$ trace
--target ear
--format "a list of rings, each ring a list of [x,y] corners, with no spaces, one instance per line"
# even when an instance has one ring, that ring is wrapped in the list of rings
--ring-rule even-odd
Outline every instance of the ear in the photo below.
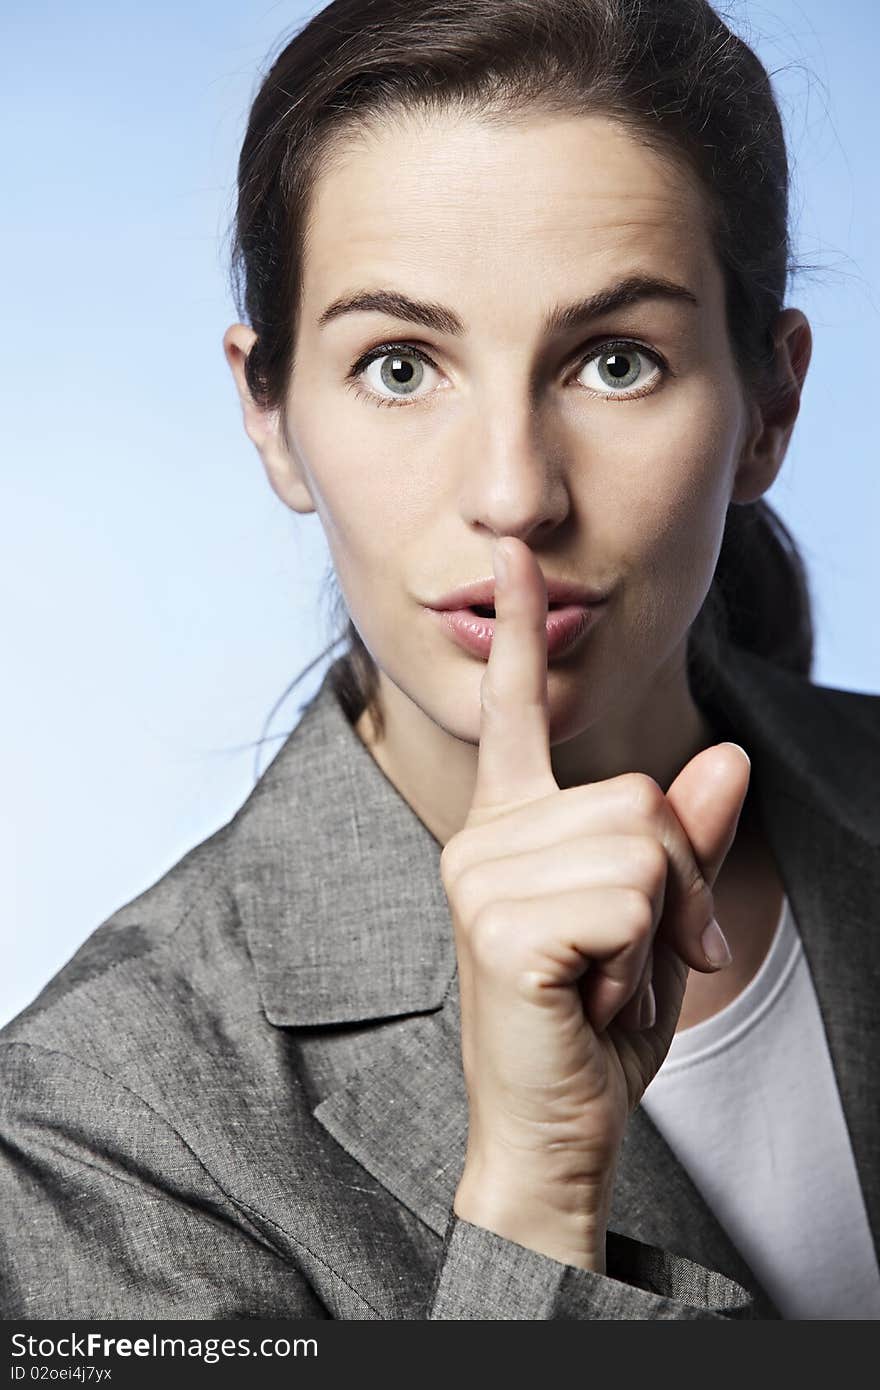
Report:
[[[301,467],[285,436],[280,409],[264,407],[254,400],[245,373],[246,360],[258,337],[252,329],[243,323],[235,323],[226,330],[223,339],[224,352],[233,375],[241,405],[245,430],[260,455],[271,486],[283,502],[297,512],[306,513],[316,511]]]
[[[773,483],[782,465],[795,421],[799,412],[801,394],[811,356],[812,338],[809,322],[800,310],[788,307],[779,313],[774,333],[776,359],[775,388],[766,402],[755,402],[753,409],[753,424],[739,461],[731,502],[744,503],[755,501],[763,495]]]

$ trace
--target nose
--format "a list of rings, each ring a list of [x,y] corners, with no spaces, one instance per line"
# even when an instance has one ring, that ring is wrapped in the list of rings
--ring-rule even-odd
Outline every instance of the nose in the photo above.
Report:
[[[560,526],[569,515],[571,504],[564,462],[564,447],[558,439],[552,439],[541,425],[533,405],[511,405],[509,390],[504,399],[483,414],[482,427],[470,432],[468,447],[462,458],[461,508],[465,522],[470,526],[498,536],[510,535],[532,544]]]

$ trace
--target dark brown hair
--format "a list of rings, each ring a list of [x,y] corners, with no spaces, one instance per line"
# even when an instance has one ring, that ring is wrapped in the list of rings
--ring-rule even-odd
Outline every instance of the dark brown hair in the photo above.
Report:
[[[311,190],[346,140],[399,110],[418,110],[428,115],[451,108],[503,123],[536,108],[566,114],[601,114],[614,118],[662,155],[687,162],[704,191],[712,239],[725,280],[728,332],[745,390],[768,401],[775,391],[773,332],[791,271],[788,223],[789,168],[784,133],[768,74],[753,51],[704,0],[418,0],[333,0],[302,28],[275,59],[254,100],[239,163],[232,261],[237,308],[258,335],[246,364],[247,384],[258,403],[282,410],[294,358]],[[692,685],[705,679],[724,642],[733,642],[785,668],[809,676],[813,657],[813,625],[807,575],[795,542],[779,516],[761,499],[729,506],[716,574],[689,635],[688,660]],[[348,639],[335,686],[350,721],[368,707],[380,735],[376,668],[336,589],[335,614],[348,624],[332,644]]]

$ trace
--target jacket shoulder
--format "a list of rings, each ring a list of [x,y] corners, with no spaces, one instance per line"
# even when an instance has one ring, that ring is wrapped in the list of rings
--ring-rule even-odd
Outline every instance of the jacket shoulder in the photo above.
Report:
[[[740,648],[728,648],[725,661],[715,668],[706,702],[711,716],[722,735],[742,744],[753,759],[754,779],[769,783],[780,793],[808,805],[830,823],[873,844],[880,838],[880,695],[821,683],[807,673],[794,672]]]
[[[854,755],[856,759],[865,758],[868,766],[880,750],[880,694],[824,684],[809,677],[751,658],[748,667],[752,679],[770,693],[789,723],[797,722],[808,744],[819,735],[826,747],[832,746],[841,755]],[[813,751],[818,751],[813,741]]]
[[[790,670],[742,648],[728,648],[728,658],[733,668],[737,682],[744,682],[747,690],[769,694],[781,703],[804,708],[811,707],[814,711],[849,721],[853,720],[875,737],[880,737],[880,693],[855,690],[819,682],[810,675]]]
[[[861,727],[865,733],[875,740],[880,741],[880,693],[863,692],[817,684],[811,684],[817,697],[829,711],[849,721],[853,721]]]

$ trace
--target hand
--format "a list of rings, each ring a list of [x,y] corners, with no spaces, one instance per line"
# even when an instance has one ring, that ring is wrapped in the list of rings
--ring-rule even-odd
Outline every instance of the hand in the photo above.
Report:
[[[462,1058],[469,1108],[467,1156],[453,1207],[459,1216],[569,1263],[604,1270],[604,1239],[616,1164],[626,1122],[669,1050],[690,970],[713,971],[700,940],[713,915],[712,886],[732,844],[749,783],[750,763],[736,745],[724,743],[702,751],[685,766],[666,794],[651,777],[637,772],[561,790],[553,774],[550,754],[546,628],[547,595],[542,573],[529,547],[507,537],[508,576],[496,582],[494,639],[481,686],[481,722],[477,777],[468,819],[441,852],[441,877],[451,910],[460,977]],[[639,1009],[652,986],[656,1012],[640,1029]]]

